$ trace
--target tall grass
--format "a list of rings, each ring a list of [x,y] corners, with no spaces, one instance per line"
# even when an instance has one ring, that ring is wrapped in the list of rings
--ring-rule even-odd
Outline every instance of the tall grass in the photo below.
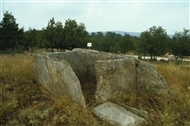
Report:
[[[100,120],[92,114],[91,110],[96,104],[91,93],[95,90],[95,86],[91,84],[86,83],[82,84],[83,86],[83,92],[86,98],[88,104],[86,110],[71,101],[67,95],[59,99],[54,98],[51,94],[38,84],[35,79],[32,70],[32,56],[20,54],[21,55],[16,54],[13,58],[11,55],[0,55],[0,99],[1,97],[0,105],[0,125],[53,125],[57,126],[62,125],[100,126],[98,125],[108,126],[109,124],[105,122]],[[150,96],[139,96],[136,94],[121,94],[118,90],[114,95],[118,95],[125,99],[124,104],[140,109],[146,110],[149,114],[149,118],[144,125],[151,126],[190,126],[190,64],[179,65],[171,64],[167,65],[163,64],[158,64],[155,62],[156,67],[162,76],[163,76],[170,87],[173,97],[169,98]]]
[[[92,113],[90,108],[84,109],[79,106],[71,101],[67,95],[59,99],[57,99],[54,97],[46,90],[39,84],[36,82],[32,70],[32,56],[28,55],[18,54],[14,56],[8,55],[0,55],[0,99],[1,97],[0,106],[0,125],[41,125],[50,125],[48,126],[56,125],[60,126],[61,125],[68,125],[77,126],[92,125],[96,126],[101,125],[107,126],[109,124],[102,121],[95,117]]]
[[[165,79],[169,86],[173,95],[173,100],[169,101],[171,102],[164,105],[160,114],[162,120],[165,125],[171,125],[171,126],[175,124],[176,125],[184,125],[189,126],[190,124],[190,68],[190,64],[182,64],[180,65],[170,64],[166,66],[162,65],[156,65],[156,67],[160,73]]]

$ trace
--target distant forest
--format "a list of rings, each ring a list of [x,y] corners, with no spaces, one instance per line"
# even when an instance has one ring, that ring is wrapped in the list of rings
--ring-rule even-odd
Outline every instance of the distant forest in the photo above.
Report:
[[[165,29],[160,26],[153,26],[142,32],[141,31],[140,37],[132,36],[126,33],[124,35],[118,34],[114,32],[105,32],[107,33],[100,32],[96,32],[88,33],[84,23],[79,23],[75,20],[70,19],[66,20],[64,26],[61,21],[56,21],[53,17],[47,22],[47,26],[40,30],[36,30],[35,28],[29,28],[28,30],[24,30],[24,28],[19,28],[15,18],[11,13],[5,12],[2,20],[0,23],[0,53],[12,53],[13,56],[15,52],[33,51],[37,49],[44,48],[48,51],[54,52],[54,50],[61,51],[67,50],[71,50],[74,48],[88,48],[87,45],[88,42],[92,43],[91,49],[115,53],[123,53],[125,54],[129,52],[133,52],[139,55],[149,55],[152,59],[158,56],[163,55],[167,53],[175,55],[176,58],[182,58],[185,56],[190,56],[190,30],[185,28],[181,31],[174,33],[173,37],[170,37],[167,33]]]

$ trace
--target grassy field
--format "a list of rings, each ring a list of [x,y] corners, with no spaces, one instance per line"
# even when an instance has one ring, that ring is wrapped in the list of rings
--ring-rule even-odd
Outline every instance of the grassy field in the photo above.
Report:
[[[0,125],[15,125],[30,125],[34,126],[41,125],[47,125],[51,126],[55,125],[60,126],[60,125],[93,126],[109,126],[109,124],[100,120],[92,114],[91,110],[96,104],[93,99],[93,95],[89,94],[96,88],[92,84],[86,83],[83,84],[83,91],[85,96],[90,96],[87,98],[88,102],[87,109],[85,110],[73,102],[66,96],[58,100],[36,82],[32,70],[32,56],[29,54],[17,54],[13,57],[10,55],[0,55]],[[149,118],[144,125],[151,126],[190,126],[190,64],[186,63],[183,63],[179,65],[175,65],[175,63],[170,63],[166,64],[156,61],[158,62],[152,62],[156,67],[162,76],[163,76],[170,87],[174,98],[164,98],[148,96],[143,96],[131,95],[125,94],[126,99],[125,104],[140,109],[146,110],[149,114]]]

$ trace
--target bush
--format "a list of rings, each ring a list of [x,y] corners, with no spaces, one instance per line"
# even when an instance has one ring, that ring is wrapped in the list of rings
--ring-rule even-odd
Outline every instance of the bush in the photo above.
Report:
[[[139,54],[138,59],[142,60],[142,56],[140,55]]]

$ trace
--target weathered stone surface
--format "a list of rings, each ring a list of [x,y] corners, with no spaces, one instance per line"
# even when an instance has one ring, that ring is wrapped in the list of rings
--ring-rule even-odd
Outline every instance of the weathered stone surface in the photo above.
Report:
[[[46,88],[53,94],[56,96],[61,96],[67,94],[77,103],[83,106],[84,107],[86,106],[84,97],[82,92],[80,83],[77,77],[68,63],[64,60],[58,60],[54,58],[51,58],[46,55],[35,55],[33,59],[33,69],[35,73],[37,80]]]
[[[114,59],[122,57],[122,55],[117,55],[112,53],[108,53],[99,51],[83,49],[74,49],[73,51],[67,52],[61,53],[63,52],[57,53],[50,53],[46,56],[56,58],[60,60],[64,60],[68,62],[73,70],[77,76],[79,80],[82,80],[82,78],[87,78],[92,82],[95,84],[96,84],[95,71],[95,66],[94,68],[95,61],[99,60],[103,60]]]
[[[128,111],[122,107],[114,103],[108,102],[105,103],[100,105],[94,108],[93,109],[93,113],[101,119],[104,120],[108,121],[109,123],[113,125],[126,126],[138,126],[143,123],[144,119],[136,115],[129,111]]]
[[[133,91],[136,89],[136,70],[135,59],[133,58],[121,58],[123,59],[104,60],[100,60],[96,61],[95,66],[97,82],[97,89],[95,95],[96,99],[102,102],[105,102],[114,97],[115,97],[114,93],[117,91],[118,91],[123,94],[126,94],[126,92]]]
[[[99,51],[84,49],[74,49],[73,51],[57,53],[50,53],[42,55],[36,55],[33,60],[34,68],[38,81],[54,94],[58,95],[63,94],[60,92],[64,92],[71,96],[76,102],[84,106],[85,102],[81,89],[80,81],[82,84],[84,79],[92,83],[97,85],[95,96],[97,101],[104,102],[109,101],[113,96],[114,92],[118,91],[126,95],[129,91],[132,92],[136,92],[140,94],[152,93],[153,94],[167,94],[171,92],[167,84],[163,78],[153,66],[145,62],[141,61],[136,58],[125,55],[119,54],[108,53]],[[63,72],[66,71],[66,73]]]
[[[168,55],[168,61],[175,61],[176,59],[174,55]]]
[[[148,112],[143,110],[139,110],[135,108],[131,107],[128,106],[122,103],[117,102],[117,104],[126,109],[126,110],[131,112],[145,119],[148,119],[149,117]]]
[[[153,94],[162,95],[160,94],[166,95],[170,94],[170,90],[165,80],[164,79],[158,72],[154,66],[145,62],[141,61],[142,62],[139,62],[136,69],[137,69],[137,92],[140,94]]]

